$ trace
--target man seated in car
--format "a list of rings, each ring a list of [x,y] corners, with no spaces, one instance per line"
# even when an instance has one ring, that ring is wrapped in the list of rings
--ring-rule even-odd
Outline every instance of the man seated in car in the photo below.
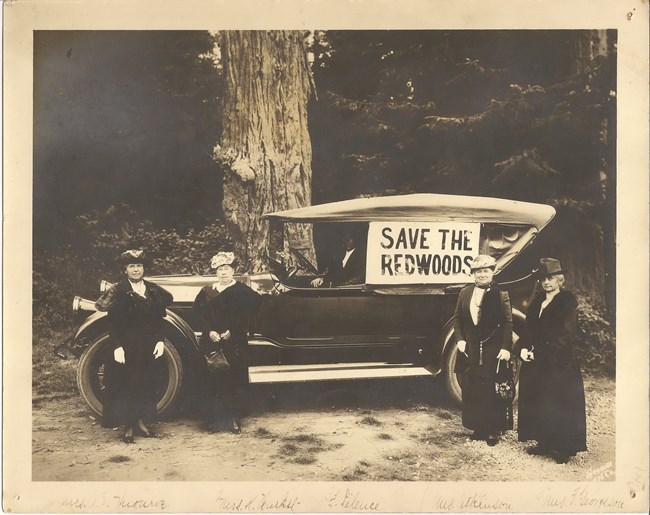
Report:
[[[366,253],[361,244],[360,233],[350,230],[345,233],[343,250],[341,256],[333,261],[333,263],[327,270],[324,276],[315,278],[311,282],[312,287],[332,287],[336,286],[363,283],[365,279],[365,275]]]

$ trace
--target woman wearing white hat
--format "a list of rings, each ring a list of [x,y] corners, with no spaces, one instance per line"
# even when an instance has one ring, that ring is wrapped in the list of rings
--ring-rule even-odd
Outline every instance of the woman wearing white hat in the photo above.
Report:
[[[233,252],[220,252],[211,258],[210,266],[216,275],[216,282],[203,288],[196,297],[193,308],[202,331],[200,344],[207,357],[215,353],[223,353],[229,367],[211,372],[212,379],[213,397],[208,407],[207,422],[208,432],[227,431],[241,433],[241,417],[244,400],[244,391],[248,383],[248,334],[251,320],[257,312],[261,299],[260,295],[244,284],[234,280],[235,258]]]
[[[563,464],[578,452],[586,450],[586,422],[584,388],[581,374],[574,348],[577,302],[573,294],[563,288],[565,280],[563,268],[558,260],[551,258],[542,258],[536,273],[541,291],[534,298],[528,307],[525,331],[518,345],[520,356],[523,361],[520,376],[518,434],[520,441],[537,440],[537,445],[526,452],[535,455],[552,455],[558,463]]]
[[[500,433],[513,427],[512,418],[511,401],[498,398],[495,388],[497,373],[497,365],[504,367],[510,359],[512,344],[512,315],[510,302],[507,292],[501,292],[493,280],[496,263],[495,259],[487,255],[479,255],[473,261],[470,268],[475,284],[464,287],[460,292],[453,320],[455,336],[462,370],[457,367],[456,372],[461,373],[462,393],[462,420],[463,426],[474,431],[472,438],[478,440],[485,440],[490,447],[496,445]]]

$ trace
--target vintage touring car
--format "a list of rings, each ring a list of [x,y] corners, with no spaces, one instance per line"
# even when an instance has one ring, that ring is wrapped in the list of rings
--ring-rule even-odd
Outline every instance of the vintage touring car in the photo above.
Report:
[[[553,219],[556,210],[546,205],[492,198],[429,194],[414,194],[349,200],[266,214],[264,223],[269,223],[269,271],[237,277],[262,295],[263,300],[250,337],[250,383],[262,383],[427,375],[444,377],[449,393],[459,401],[463,390],[453,370],[456,354],[451,321],[459,290],[471,280],[468,264],[477,253],[489,254],[497,259],[496,280],[512,297],[515,339],[524,319],[523,306],[534,284],[528,268],[508,274],[539,232]],[[158,407],[161,414],[170,411],[205,370],[205,360],[199,351],[191,305],[200,288],[215,281],[211,275],[151,276],[147,279],[171,291],[175,300],[166,313],[166,349],[160,375]],[[72,310],[82,319],[73,336],[56,351],[60,355],[70,352],[80,358],[77,377],[80,392],[92,410],[100,415],[102,408],[104,362],[112,357],[115,344],[107,332],[106,313],[95,310],[94,301],[75,297]],[[365,251],[365,276],[353,283],[312,285],[312,280],[320,275],[318,266],[305,257],[305,242],[283,241],[285,224],[312,224],[319,262],[325,259],[323,254],[336,246],[349,225],[360,235]]]

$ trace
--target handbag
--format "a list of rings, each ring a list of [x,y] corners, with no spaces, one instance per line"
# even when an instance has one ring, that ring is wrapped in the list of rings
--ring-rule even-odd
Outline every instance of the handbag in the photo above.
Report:
[[[497,360],[495,384],[495,390],[497,395],[501,400],[508,401],[513,401],[515,394],[515,388],[513,372],[509,361],[505,363],[505,365],[500,371],[500,364],[502,360]]]
[[[206,355],[206,364],[209,371],[212,372],[222,371],[230,369],[230,364],[220,348],[219,350],[215,350]]]

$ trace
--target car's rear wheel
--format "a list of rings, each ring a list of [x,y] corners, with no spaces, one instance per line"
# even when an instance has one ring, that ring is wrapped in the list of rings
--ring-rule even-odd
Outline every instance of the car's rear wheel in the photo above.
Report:
[[[448,338],[446,348],[444,374],[446,386],[449,394],[459,405],[462,401],[462,376],[454,372],[456,362],[459,352],[453,341],[453,332]],[[517,399],[519,382],[520,362],[519,357],[513,355],[512,362],[514,367],[513,371],[515,383],[515,402]],[[522,322],[514,321],[513,338],[516,343],[519,337],[518,333]]]
[[[103,409],[103,401],[105,388],[104,381],[104,373],[105,363],[113,359],[113,352],[116,347],[107,333],[103,333],[93,340],[81,356],[77,372],[77,382],[80,393],[88,405],[97,415],[101,416]],[[156,376],[158,380],[155,388],[158,414],[162,416],[171,411],[180,395],[183,379],[183,364],[180,356],[174,345],[166,338],[165,343],[165,351],[162,357],[156,361],[160,368]]]

